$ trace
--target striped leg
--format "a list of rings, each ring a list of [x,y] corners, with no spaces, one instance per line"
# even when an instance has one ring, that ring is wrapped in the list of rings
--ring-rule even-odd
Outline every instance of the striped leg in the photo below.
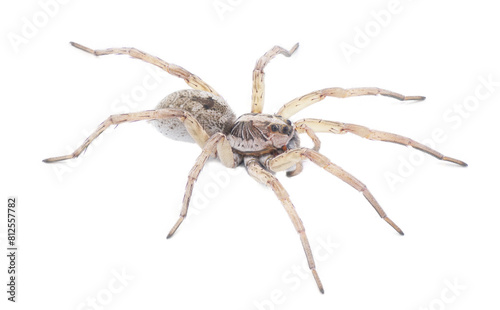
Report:
[[[202,79],[183,68],[174,64],[170,64],[159,58],[146,53],[134,48],[129,47],[117,48],[111,48],[100,50],[94,50],[74,42],[70,42],[72,46],[92,54],[96,56],[116,54],[119,55],[128,55],[133,58],[140,59],[161,68],[174,76],[184,79],[189,86],[193,88],[209,92],[215,95],[220,96],[214,89],[202,80]]]
[[[329,132],[337,134],[344,134],[348,132],[367,139],[372,140],[390,142],[412,147],[433,156],[438,159],[451,162],[463,166],[467,166],[467,164],[460,160],[445,156],[437,151],[409,138],[395,134],[370,129],[366,127],[359,125],[338,122],[321,120],[322,119],[303,119],[294,123],[297,127],[306,126],[310,128],[315,132]]]
[[[197,159],[195,164],[189,173],[182,205],[180,216],[178,220],[172,228],[167,236],[168,239],[173,235],[183,221],[187,214],[188,208],[194,185],[202,169],[209,158],[217,152],[218,157],[226,167],[234,168],[237,164],[234,160],[233,154],[230,146],[226,139],[225,135],[221,133],[217,133],[209,139],[203,148],[202,152]]]
[[[304,159],[308,159],[345,182],[363,194],[365,198],[369,201],[381,218],[383,219],[396,230],[399,234],[404,235],[403,231],[390,219],[387,216],[382,208],[371,193],[363,183],[347,172],[338,166],[334,164],[325,156],[313,150],[306,148],[299,148],[290,150],[282,154],[267,161],[267,168],[276,172],[285,170],[291,167],[296,163]]]
[[[253,178],[267,186],[271,187],[281,202],[289,216],[295,228],[299,234],[307,259],[309,267],[313,275],[319,289],[321,293],[325,293],[322,284],[317,273],[314,260],[308,239],[305,233],[305,229],[300,218],[297,213],[291,201],[287,192],[277,178],[267,171],[253,158],[245,161],[245,164],[248,172]]]
[[[111,125],[116,125],[128,122],[133,122],[143,120],[148,120],[172,118],[178,118],[185,126],[188,132],[201,148],[204,146],[209,137],[202,127],[190,113],[181,110],[175,109],[161,109],[157,110],[151,110],[139,112],[123,114],[111,115],[103,122],[99,126],[84,142],[82,145],[71,154],[63,156],[48,158],[42,162],[50,163],[74,158],[79,156],[89,145],[95,139]]]
[[[264,81],[265,74],[263,70],[265,66],[269,63],[269,61],[277,55],[282,54],[287,57],[290,57],[298,47],[298,42],[289,51],[279,46],[275,46],[270,50],[263,55],[257,62],[253,72],[252,100],[252,104],[251,113],[262,113],[263,108],[265,88]]]
[[[281,107],[277,114],[282,116],[287,119],[289,118],[301,110],[328,97],[346,98],[349,97],[371,95],[379,95],[391,97],[402,101],[413,100],[423,100],[426,98],[422,96],[405,96],[391,91],[373,87],[361,88],[356,88],[346,89],[334,87],[335,88],[328,88],[312,92],[303,96],[294,99]]]

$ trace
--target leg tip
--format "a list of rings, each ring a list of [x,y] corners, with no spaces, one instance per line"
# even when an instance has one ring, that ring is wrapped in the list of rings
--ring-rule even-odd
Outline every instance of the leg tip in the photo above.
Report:
[[[441,159],[447,161],[448,161],[459,165],[463,167],[467,167],[468,165],[468,164],[460,160],[449,157],[446,157],[446,156]]]
[[[426,99],[426,97],[424,96],[405,96],[404,100],[406,101],[410,100],[417,101],[422,101]]]
[[[321,294],[324,294],[324,289],[320,279],[319,278],[319,277],[316,270],[314,269],[310,270],[312,271],[313,276],[315,280],[319,290]]]
[[[77,48],[82,49],[83,46],[75,42],[71,41],[69,42],[73,47]]]
[[[53,163],[64,159],[57,158],[55,157],[53,158],[47,158],[42,160],[42,162],[47,163]]]
[[[184,220],[184,216],[181,215],[177,222],[175,224],[170,231],[167,236],[167,239],[171,238],[174,234],[180,225],[183,221]]]
[[[42,161],[42,162],[47,163],[52,163],[66,160],[71,159],[76,157],[78,157],[72,154],[70,155],[55,157],[47,158],[43,160]]]
[[[70,44],[74,47],[89,53],[96,55],[95,51],[89,48],[75,42],[70,41]]]
[[[404,235],[404,233],[391,219],[390,220],[387,216],[383,218],[387,223],[397,231],[400,235]]]

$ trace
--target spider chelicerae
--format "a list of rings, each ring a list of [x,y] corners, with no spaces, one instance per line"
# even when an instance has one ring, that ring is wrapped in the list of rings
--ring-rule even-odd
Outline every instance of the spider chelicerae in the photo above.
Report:
[[[263,114],[265,66],[277,55],[291,56],[298,47],[298,43],[288,50],[276,45],[263,55],[257,62],[253,72],[251,112],[237,118],[223,98],[210,86],[200,78],[181,67],[163,60],[134,48],[112,48],[100,50],[93,50],[71,41],[73,46],[96,56],[115,54],[125,54],[157,66],[174,76],[181,78],[192,88],[175,92],[163,99],[154,110],[114,115],[109,116],[72,154],[45,159],[44,162],[50,163],[77,157],[109,126],[148,119],[162,133],[172,139],[197,143],[202,150],[189,174],[179,218],[166,238],[171,238],[186,216],[193,187],[203,167],[209,158],[217,157],[225,167],[234,168],[242,164],[246,167],[249,175],[259,182],[271,188],[283,205],[300,237],[310,269],[321,293],[325,293],[317,272],[311,249],[302,222],[286,191],[273,172],[286,171],[289,177],[298,175],[302,170],[302,161],[309,160],[345,182],[363,194],[379,215],[402,236],[402,230],[389,218],[371,193],[363,183],[319,153],[320,141],[315,133],[324,132],[339,134],[351,133],[367,139],[390,142],[413,147],[437,158],[463,166],[468,166],[464,162],[444,155],[414,140],[395,134],[373,130],[360,125],[317,119],[308,118],[292,122],[290,118],[303,109],[328,97],[342,98],[369,95],[379,95],[391,97],[402,101],[411,100],[425,100],[424,96],[406,96],[390,91],[374,87],[345,89],[335,87],[315,91],[294,99],[285,104],[274,114]],[[313,148],[300,147],[299,134],[307,134],[314,144]]]

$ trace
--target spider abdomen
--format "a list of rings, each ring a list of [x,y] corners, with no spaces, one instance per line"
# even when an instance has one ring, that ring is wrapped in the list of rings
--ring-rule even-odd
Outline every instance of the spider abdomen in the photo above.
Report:
[[[187,89],[171,93],[161,101],[155,108],[158,109],[170,108],[183,110],[189,112],[200,124],[210,137],[218,132],[228,133],[234,123],[236,117],[232,110],[222,97],[210,93],[205,91],[193,89]],[[184,125],[178,118],[170,118],[169,119],[153,120],[151,122],[161,133],[170,138],[175,140],[189,142],[194,142]]]

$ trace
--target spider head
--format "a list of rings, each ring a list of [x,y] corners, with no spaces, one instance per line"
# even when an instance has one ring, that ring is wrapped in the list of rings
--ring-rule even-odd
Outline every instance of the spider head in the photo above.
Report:
[[[285,146],[290,140],[294,134],[294,129],[290,120],[282,118],[281,116],[272,116],[267,127],[267,132],[266,134],[268,138],[272,143],[275,148],[281,148]]]
[[[268,153],[278,149],[283,149],[290,141],[294,137],[295,133],[294,127],[290,121],[279,116],[256,113],[251,113],[243,115],[237,119],[228,137],[230,143],[233,149],[242,154],[255,155],[259,155]]]

